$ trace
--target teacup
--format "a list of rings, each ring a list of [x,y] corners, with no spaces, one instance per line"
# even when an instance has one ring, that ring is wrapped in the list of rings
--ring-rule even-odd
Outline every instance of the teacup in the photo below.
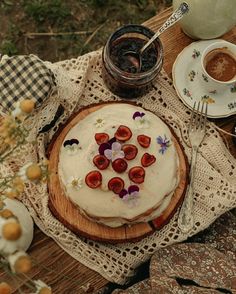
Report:
[[[220,40],[215,42],[210,45],[203,51],[201,59],[202,77],[205,82],[206,82],[205,86],[208,88],[209,92],[218,92],[225,89],[226,86],[230,86],[236,84],[236,45],[229,42],[222,40]]]

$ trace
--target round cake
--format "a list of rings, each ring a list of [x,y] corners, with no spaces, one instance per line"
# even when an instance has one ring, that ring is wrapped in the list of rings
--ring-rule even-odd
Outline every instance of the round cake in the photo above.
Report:
[[[88,114],[68,131],[60,148],[58,159],[58,177],[65,196],[73,203],[84,216],[94,222],[101,223],[110,227],[118,227],[124,224],[132,224],[149,221],[161,215],[169,204],[179,183],[179,160],[172,134],[169,128],[164,122],[151,112],[130,104],[115,103],[106,105]]]

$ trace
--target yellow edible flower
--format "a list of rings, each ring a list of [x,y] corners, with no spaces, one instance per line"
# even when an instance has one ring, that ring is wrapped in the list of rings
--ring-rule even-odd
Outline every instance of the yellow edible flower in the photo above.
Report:
[[[24,184],[23,180],[19,177],[15,177],[13,180],[13,187],[16,188],[14,189],[20,193],[22,193],[24,190]]]
[[[40,166],[36,164],[33,164],[29,166],[26,171],[26,175],[28,179],[32,180],[36,180],[40,179],[42,175],[42,171]]]
[[[14,266],[16,273],[27,273],[31,270],[32,266],[32,263],[30,258],[28,257],[30,256],[22,256],[18,258],[15,263]]]
[[[2,228],[2,234],[5,239],[11,241],[15,241],[19,239],[21,237],[22,231],[20,224],[16,222],[11,222],[4,224]]]
[[[12,289],[10,285],[9,284],[5,282],[1,282],[0,285],[0,293],[3,294],[10,294],[12,293]]]
[[[26,100],[22,100],[20,103],[20,108],[23,112],[28,114],[32,112],[35,106],[35,102],[34,101],[29,99],[24,99]]]
[[[11,218],[9,217],[14,217],[14,215],[11,210],[7,209],[2,209],[4,210],[0,211],[0,216],[6,219]]]
[[[43,288],[39,291],[39,294],[52,294],[52,293],[51,289],[45,287]]]

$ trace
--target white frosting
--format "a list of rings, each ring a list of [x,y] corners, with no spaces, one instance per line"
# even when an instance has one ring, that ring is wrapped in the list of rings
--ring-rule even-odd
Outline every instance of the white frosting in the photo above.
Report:
[[[59,177],[67,197],[74,203],[87,215],[109,226],[115,227],[123,224],[132,222],[135,217],[137,222],[144,221],[148,221],[161,214],[168,204],[178,183],[178,156],[174,145],[171,140],[172,136],[168,126],[154,114],[139,107],[127,104],[112,104],[107,105],[96,111],[88,115],[70,130],[66,136],[64,141],[74,139],[79,140],[79,146],[78,151],[72,154],[66,150],[65,146],[61,146],[58,169],[59,171]],[[118,174],[112,168],[111,163],[107,169],[100,171],[102,175],[102,186],[96,189],[89,188],[85,182],[85,178],[88,173],[93,170],[98,170],[93,163],[93,157],[98,153],[98,145],[94,139],[95,133],[105,132],[112,138],[115,132],[120,125],[124,125],[130,128],[132,132],[132,137],[126,143],[135,145],[138,149],[138,153],[135,159],[127,161],[128,167],[124,173]],[[107,188],[108,180],[117,176],[124,180],[126,189],[131,185],[135,184],[128,178],[128,170],[132,167],[137,166],[141,166],[141,157],[146,152],[156,157],[156,162],[150,166],[145,168],[145,181],[141,184],[137,184],[140,189],[136,205],[129,205],[122,199]],[[137,135],[143,134],[151,137],[151,145],[147,148],[141,147],[137,141]],[[159,152],[161,147],[157,142],[157,136],[165,137],[172,142],[163,154]],[[149,123],[140,123],[133,119],[133,114],[137,111],[146,113],[143,119]],[[68,184],[72,178],[83,179],[78,188]],[[103,122],[98,128],[97,119],[103,119]],[[147,215],[145,214],[148,210],[152,210]]]

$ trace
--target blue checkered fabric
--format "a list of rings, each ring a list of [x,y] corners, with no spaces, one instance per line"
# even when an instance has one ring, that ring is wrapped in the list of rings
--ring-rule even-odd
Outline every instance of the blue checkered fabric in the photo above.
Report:
[[[6,113],[10,112],[14,110],[14,106],[16,102],[24,99],[34,99],[37,107],[50,95],[55,85],[55,80],[52,72],[46,66],[37,56],[31,55],[26,56],[22,55],[23,56],[15,56],[11,57],[5,56],[0,60],[0,102],[1,110]]]

